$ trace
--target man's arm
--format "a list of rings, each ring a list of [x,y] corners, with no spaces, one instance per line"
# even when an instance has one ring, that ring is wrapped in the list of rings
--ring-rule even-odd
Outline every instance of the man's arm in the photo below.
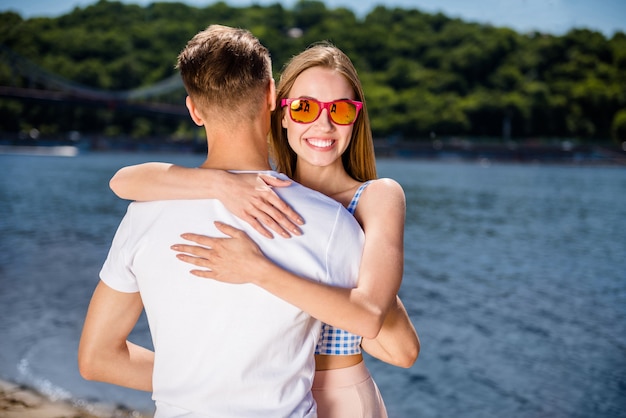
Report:
[[[128,336],[133,329],[143,309],[143,304],[139,293],[125,293],[116,291],[100,281],[93,294],[86,317],[80,341],[78,353],[78,362],[80,372],[84,379],[99,381],[144,391],[152,391],[152,376],[154,361],[154,353],[150,350],[127,341]]]

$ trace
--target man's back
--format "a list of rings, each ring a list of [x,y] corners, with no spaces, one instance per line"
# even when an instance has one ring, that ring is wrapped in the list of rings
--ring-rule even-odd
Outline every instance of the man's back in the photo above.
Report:
[[[196,416],[235,417],[268,416],[308,416],[314,409],[310,389],[314,370],[313,351],[319,335],[319,322],[297,308],[253,285],[231,285],[196,277],[188,273],[190,266],[176,259],[169,245],[181,242],[180,233],[191,232],[220,237],[212,222],[218,220],[244,230],[258,243],[265,255],[281,266],[301,276],[348,288],[358,274],[364,234],[353,217],[336,202],[320,194],[295,184],[275,191],[307,220],[301,237],[269,240],[261,237],[247,224],[230,214],[218,201],[210,200],[133,203],[120,227],[100,277],[115,290],[127,292],[140,291],[150,326],[156,353],[153,382],[158,416],[175,416],[192,410]]]

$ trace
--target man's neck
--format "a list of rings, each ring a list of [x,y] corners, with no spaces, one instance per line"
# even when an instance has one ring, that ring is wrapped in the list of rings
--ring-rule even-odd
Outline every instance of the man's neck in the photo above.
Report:
[[[271,170],[268,158],[267,136],[255,130],[243,130],[239,129],[231,132],[223,133],[207,130],[208,144],[208,153],[207,158],[201,167],[226,170],[257,171]]]
[[[205,168],[235,171],[264,171],[271,170],[271,167],[266,156],[265,159],[251,158],[247,158],[241,155],[237,155],[232,158],[212,158],[209,151],[209,156],[200,167]]]

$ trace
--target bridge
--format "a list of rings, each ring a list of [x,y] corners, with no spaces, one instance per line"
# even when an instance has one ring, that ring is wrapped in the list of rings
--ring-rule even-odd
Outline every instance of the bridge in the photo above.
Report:
[[[184,89],[182,82],[178,74],[146,87],[123,91],[108,91],[93,88],[76,83],[44,70],[29,60],[17,54],[5,46],[0,45],[0,60],[9,66],[15,80],[18,76],[26,79],[30,87],[0,86],[0,97],[13,98],[24,100],[84,104],[120,109],[124,108],[143,112],[154,113],[178,117],[188,117],[187,109],[182,102],[178,105],[167,103],[162,103],[150,100],[163,95]]]

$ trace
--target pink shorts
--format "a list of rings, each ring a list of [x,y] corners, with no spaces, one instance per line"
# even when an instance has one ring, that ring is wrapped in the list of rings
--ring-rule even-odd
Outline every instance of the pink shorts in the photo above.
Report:
[[[387,412],[381,395],[365,364],[362,361],[356,365],[345,368],[321,371],[316,371],[312,389],[312,393],[317,403],[318,418],[387,418]]]

